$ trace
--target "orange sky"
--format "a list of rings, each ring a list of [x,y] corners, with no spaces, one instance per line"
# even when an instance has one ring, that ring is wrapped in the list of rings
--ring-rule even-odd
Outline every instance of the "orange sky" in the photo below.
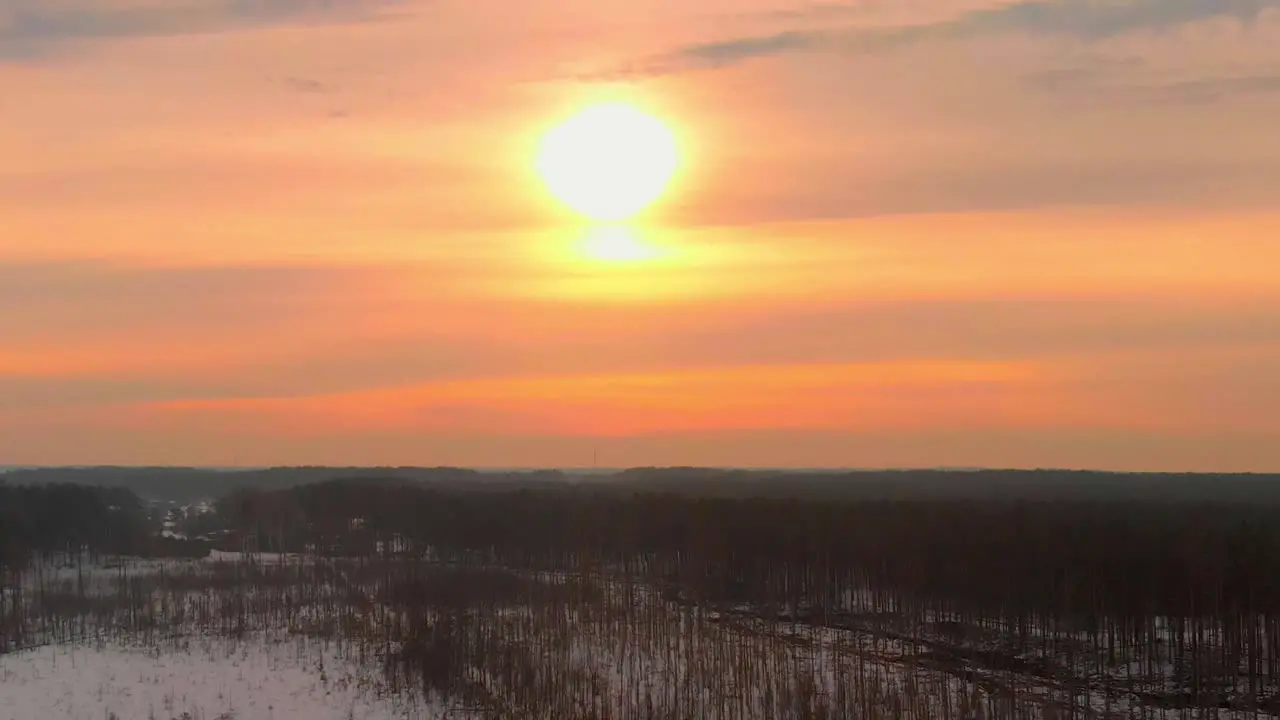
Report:
[[[601,465],[896,466],[964,465],[1280,471],[1280,32],[1280,0],[1134,0],[1121,6],[1076,0],[817,3],[575,0],[334,0],[0,0],[0,464],[447,464],[500,467]],[[547,196],[531,171],[538,134],[576,108],[619,98],[666,118],[681,140],[684,166],[664,197],[635,223],[655,257],[632,263],[604,263],[581,252],[594,231]]]

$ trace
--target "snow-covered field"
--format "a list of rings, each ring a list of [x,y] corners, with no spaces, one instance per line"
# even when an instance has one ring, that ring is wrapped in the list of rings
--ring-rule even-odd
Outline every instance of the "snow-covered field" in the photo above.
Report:
[[[378,658],[360,652],[360,646],[320,637],[311,621],[321,614],[317,604],[335,601],[336,589],[329,583],[312,583],[304,603],[302,573],[313,566],[291,558],[217,554],[203,560],[104,559],[97,562],[39,564],[25,572],[3,597],[9,618],[21,613],[27,628],[17,651],[0,655],[0,720],[347,720],[437,717],[442,713],[421,701],[420,694],[389,689]],[[293,581],[266,593],[256,584],[270,576]],[[218,582],[241,583],[235,593],[213,591]],[[273,574],[267,569],[287,564],[294,575]],[[252,573],[241,566],[251,562],[259,571]]]
[[[308,557],[217,553],[203,560],[128,560],[30,570],[6,593],[0,619],[23,617],[21,643],[0,644],[0,720],[348,720],[409,718],[435,720],[504,716],[520,720],[576,720],[588,718],[695,718],[699,720],[778,720],[783,718],[873,720],[1108,718],[1260,718],[1270,714],[1221,710],[1206,715],[1143,706],[1137,690],[1164,688],[1166,672],[1138,679],[1151,665],[1117,668],[1101,690],[1034,667],[998,670],[952,650],[996,650],[975,639],[959,645],[928,629],[944,618],[905,630],[890,622],[809,623],[765,617],[747,606],[714,610],[666,598],[653,586],[573,573],[519,573],[502,568],[358,562]],[[408,681],[386,670],[385,658],[406,646],[409,629],[417,630],[421,658],[442,680],[466,689],[466,698],[424,700],[425,673]],[[425,595],[407,601],[396,594],[406,587]],[[534,708],[513,714],[512,702]],[[465,707],[498,715],[460,713]]]
[[[338,720],[422,719],[439,717],[443,712],[416,699],[415,694],[391,693],[374,664],[350,657],[337,644],[298,637],[290,638],[259,633],[238,639],[213,637],[185,639],[176,645],[148,646],[110,642],[49,646],[0,657],[0,720]]]

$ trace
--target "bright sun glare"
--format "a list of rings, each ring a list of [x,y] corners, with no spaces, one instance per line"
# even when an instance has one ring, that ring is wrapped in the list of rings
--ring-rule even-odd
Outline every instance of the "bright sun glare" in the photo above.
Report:
[[[582,246],[583,254],[590,258],[610,263],[642,261],[658,255],[657,249],[644,242],[634,229],[619,225],[609,225],[592,229],[586,236]]]
[[[596,221],[617,221],[633,216],[659,197],[678,167],[678,153],[674,135],[662,121],[625,103],[606,103],[586,108],[547,133],[542,139],[536,161],[537,170],[550,192],[571,209]]]

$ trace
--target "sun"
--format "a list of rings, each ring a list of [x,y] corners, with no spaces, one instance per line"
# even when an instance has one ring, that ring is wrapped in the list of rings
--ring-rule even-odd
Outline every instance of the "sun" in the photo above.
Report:
[[[595,221],[619,221],[633,216],[658,199],[679,167],[678,147],[674,134],[661,120],[625,103],[605,103],[587,107],[548,132],[541,140],[536,159],[536,169],[550,193],[571,209]]]

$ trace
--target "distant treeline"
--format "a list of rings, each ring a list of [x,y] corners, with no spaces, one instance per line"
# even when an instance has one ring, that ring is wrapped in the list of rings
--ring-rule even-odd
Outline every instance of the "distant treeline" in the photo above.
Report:
[[[566,475],[552,471],[509,473],[489,473],[457,468],[407,468],[385,467],[357,468],[327,467],[284,467],[254,470],[223,470],[177,467],[77,467],[73,468],[42,468],[13,470],[0,475],[0,482],[15,485],[60,483],[125,488],[145,499],[191,503],[205,499],[215,499],[241,489],[276,490],[341,478],[393,478],[445,484],[510,483],[533,485],[566,480]]]
[[[936,470],[885,470],[838,472],[714,470],[694,468],[636,468],[611,475],[608,484],[635,490],[721,497],[863,501],[896,500],[1063,501],[1165,503],[1232,503],[1280,505],[1280,474],[1132,473],[1044,469]]]
[[[386,467],[382,468],[291,467],[238,471],[163,467],[147,468],[102,467],[98,468],[48,468],[15,470],[0,476],[11,484],[70,483],[127,489],[143,498],[188,503],[207,498],[218,498],[240,490],[278,490],[344,478],[383,478],[411,481],[438,488],[501,490],[546,488],[563,483],[714,497],[754,497],[865,501],[919,499],[1197,503],[1204,502],[1280,505],[1280,475],[1224,474],[1120,473],[1055,470],[890,470],[835,472],[721,470],[693,468],[637,468],[610,474],[578,474],[560,471],[488,472],[457,468]]]

